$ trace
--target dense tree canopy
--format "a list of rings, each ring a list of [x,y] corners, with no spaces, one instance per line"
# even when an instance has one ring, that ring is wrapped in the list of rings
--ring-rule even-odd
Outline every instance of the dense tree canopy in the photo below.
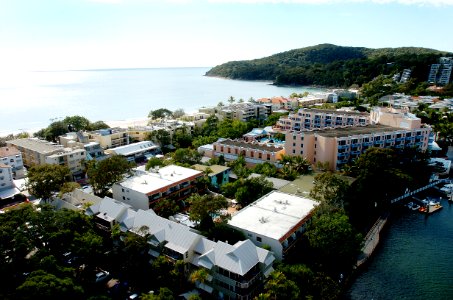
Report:
[[[327,44],[320,45],[287,51],[264,58],[246,61],[233,61],[214,67],[205,74],[209,76],[218,76],[236,79],[259,80],[273,80],[275,84],[288,85],[314,85],[348,87],[354,84],[361,85],[382,74],[394,74],[408,68],[412,69],[412,78],[415,78],[415,82],[425,81],[431,64],[436,63],[438,58],[442,56],[451,56],[452,54],[430,49],[418,48],[395,48],[371,49],[355,47],[344,47]]]
[[[87,173],[89,182],[93,186],[93,190],[96,194],[101,196],[105,196],[112,185],[118,181],[122,180],[125,175],[131,172],[131,170],[134,165],[126,160],[123,156],[116,155],[100,161],[89,161],[87,165]]]
[[[66,166],[56,165],[47,165],[36,165],[31,167],[28,172],[27,188],[31,194],[35,196],[44,200],[47,200],[51,198],[53,192],[59,192],[63,185],[71,179],[71,175],[70,171]]]

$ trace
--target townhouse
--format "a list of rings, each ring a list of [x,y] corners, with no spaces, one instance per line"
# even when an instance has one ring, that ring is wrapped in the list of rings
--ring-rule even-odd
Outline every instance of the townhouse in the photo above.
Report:
[[[279,97],[265,98],[261,98],[256,101],[260,104],[262,104],[268,106],[270,105],[272,108],[272,113],[273,111],[286,110],[291,110],[298,107],[298,103],[297,99],[293,98],[288,98],[290,99],[280,96]]]
[[[209,274],[205,282],[196,282],[197,287],[218,298],[227,299],[252,299],[259,294],[262,288],[264,279],[273,271],[273,263],[275,258],[270,251],[255,246],[250,240],[240,241],[233,245],[219,241],[215,242],[207,239],[191,228],[158,216],[151,210],[134,210],[129,206],[119,201],[106,197],[101,202],[90,207],[86,210],[86,214],[92,216],[100,228],[107,230],[117,224],[123,232],[128,231],[143,236],[148,236],[150,262],[162,255],[171,261],[181,261],[185,262],[185,268],[188,273],[197,269],[205,269]]]

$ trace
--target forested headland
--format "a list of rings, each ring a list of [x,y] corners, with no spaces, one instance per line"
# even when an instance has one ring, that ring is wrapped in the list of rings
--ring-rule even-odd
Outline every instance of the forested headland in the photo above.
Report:
[[[372,49],[361,47],[347,47],[328,44],[320,44],[320,45],[291,50],[263,58],[243,61],[233,61],[222,64],[213,68],[207,72],[205,76],[216,76],[234,79],[249,80],[269,80],[278,85],[312,85],[328,87],[349,87],[353,85],[362,86],[380,75],[390,75],[401,73],[405,68],[412,71],[411,77],[415,83],[426,81],[429,73],[431,64],[438,62],[439,57],[446,56],[453,56],[452,53],[432,49],[413,47],[389,48]]]

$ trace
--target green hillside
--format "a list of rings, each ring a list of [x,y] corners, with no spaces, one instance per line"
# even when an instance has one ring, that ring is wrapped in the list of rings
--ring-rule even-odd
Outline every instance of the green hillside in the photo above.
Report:
[[[415,82],[426,81],[431,64],[437,62],[439,57],[453,54],[432,49],[409,47],[372,49],[360,47],[346,47],[329,44],[320,45],[292,50],[276,54],[265,58],[243,61],[233,61],[214,67],[205,74],[209,76],[217,76],[234,79],[253,80],[270,80],[279,85],[315,85],[331,87],[348,87],[354,84],[363,85],[379,75],[392,75],[407,68],[412,70],[412,77]]]

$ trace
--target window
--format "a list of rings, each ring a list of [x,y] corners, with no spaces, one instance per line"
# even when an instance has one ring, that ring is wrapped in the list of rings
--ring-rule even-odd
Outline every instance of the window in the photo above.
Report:
[[[125,196],[121,197],[124,199],[122,200],[126,200]]]
[[[258,242],[262,242],[262,238],[260,237],[256,237],[256,239]]]
[[[122,190],[123,194],[125,191],[123,187]]]

